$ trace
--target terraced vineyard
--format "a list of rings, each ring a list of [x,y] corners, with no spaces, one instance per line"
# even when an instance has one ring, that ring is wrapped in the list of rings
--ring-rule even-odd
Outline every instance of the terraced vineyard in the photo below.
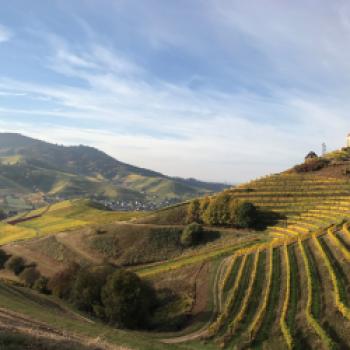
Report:
[[[313,175],[279,174],[260,179],[243,185],[230,191],[231,195],[238,199],[248,200],[258,206],[261,210],[276,213],[280,215],[279,224],[272,227],[269,231],[276,237],[283,237],[287,236],[294,237],[316,231],[327,227],[335,222],[340,222],[348,217],[350,210],[350,182],[345,179],[329,178]]]
[[[279,224],[267,228],[271,240],[235,251],[222,278],[218,281],[219,297],[223,302],[223,306],[206,330],[201,333],[201,337],[215,343],[219,348],[250,349],[350,349],[350,269],[348,265],[350,261],[350,182],[345,179],[328,178],[312,175],[300,175],[284,173],[257,180],[228,191],[234,198],[247,200],[254,203],[263,211],[280,213]]]
[[[222,234],[231,235],[232,241],[211,242],[184,252],[168,259],[149,264],[145,263],[129,267],[141,277],[160,284],[179,278],[176,282],[185,285],[186,277],[182,280],[178,276],[195,271],[195,276],[200,272],[203,266],[210,266],[212,277],[208,283],[213,299],[207,311],[207,318],[182,331],[180,335],[175,332],[166,336],[151,332],[153,341],[168,349],[285,349],[350,349],[350,181],[345,179],[287,173],[282,173],[254,181],[228,191],[234,198],[247,200],[258,206],[261,211],[279,215],[277,224],[267,228],[265,232],[234,231],[228,228],[217,228]],[[100,212],[79,202],[69,201],[46,209],[44,215],[40,210],[15,219],[21,222],[15,225],[4,224],[0,239],[15,240],[56,233],[60,231],[103,222],[122,221],[130,219],[134,214]],[[131,223],[135,231],[141,228],[161,228],[164,223],[149,223],[136,220]],[[187,208],[185,204],[159,211],[155,215],[175,211],[174,220]],[[194,282],[195,294],[200,294],[203,287],[195,277]],[[180,223],[172,222],[166,226],[179,229],[183,227]],[[33,219],[25,220],[30,216],[37,216]],[[148,214],[143,214],[146,219]]]
[[[284,216],[277,225],[267,228],[272,240],[235,252],[220,284],[220,293],[225,303],[222,310],[215,318],[206,331],[204,338],[212,340],[219,346],[225,348],[310,349],[350,349],[350,269],[348,263],[350,259],[350,186],[347,180],[324,178],[291,174],[282,174],[258,180],[230,191],[233,196],[251,201],[264,210],[269,210],[280,213]]]
[[[345,223],[343,227],[337,226],[321,232],[303,236],[280,245],[276,242],[247,252],[237,252],[228,268],[220,289],[225,303],[223,309],[210,326],[205,336],[208,339],[213,339],[218,345],[229,348],[239,344],[244,348],[259,348],[265,344],[270,349],[300,349],[309,348],[336,349],[347,349],[350,345],[349,331],[350,327],[350,292],[349,288],[350,268],[343,262],[349,259],[349,224]],[[227,283],[231,274],[234,275],[229,287]],[[236,264],[241,254],[238,271]]]

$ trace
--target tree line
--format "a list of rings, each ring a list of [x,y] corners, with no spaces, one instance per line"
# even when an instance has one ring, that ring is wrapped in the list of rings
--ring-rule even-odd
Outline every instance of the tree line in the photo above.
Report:
[[[239,228],[253,228],[259,224],[259,214],[255,205],[249,202],[235,199],[229,194],[224,192],[214,197],[206,197],[202,199],[196,199],[190,202],[187,212],[187,222],[190,223],[194,222],[196,223],[215,226],[231,226]]]
[[[76,263],[71,263],[68,267],[49,278],[42,276],[36,267],[35,263],[27,263],[22,257],[8,255],[0,248],[0,269],[5,268],[14,273],[25,286],[44,294],[51,294],[72,304],[78,309],[119,328],[138,329],[144,329],[148,327],[150,322],[152,313],[157,304],[156,292],[150,284],[138,277],[135,273],[108,265],[83,267]]]

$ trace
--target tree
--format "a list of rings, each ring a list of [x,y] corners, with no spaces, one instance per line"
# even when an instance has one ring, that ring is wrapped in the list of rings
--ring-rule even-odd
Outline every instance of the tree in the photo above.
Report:
[[[187,212],[187,222],[190,223],[195,222],[200,223],[201,221],[201,214],[200,201],[197,199],[195,199],[189,204]]]
[[[18,256],[12,256],[7,260],[5,264],[5,268],[13,272],[17,275],[18,275],[23,271],[25,267],[25,263],[24,259]]]
[[[257,214],[257,209],[252,203],[248,202],[238,202],[234,208],[234,222],[238,227],[245,228],[252,228],[256,224],[258,213]]]
[[[0,250],[0,268],[1,270],[4,266],[6,262],[9,258],[9,254],[8,256],[5,251],[1,249]]]
[[[49,280],[48,287],[52,294],[60,298],[65,299],[69,299],[72,286],[75,278],[81,266],[76,263],[72,263],[65,269],[57,273]]]
[[[196,244],[201,240],[203,233],[203,229],[201,225],[196,223],[192,223],[187,226],[186,226],[181,235],[180,240],[182,245],[186,247],[192,246]]]
[[[40,274],[38,270],[34,267],[26,267],[19,275],[19,277],[27,287],[33,287],[34,283],[40,278]]]
[[[230,224],[231,217],[229,209],[229,204],[231,200],[231,196],[226,192],[220,194],[211,200],[203,216],[205,223],[211,225],[220,225],[225,226]]]
[[[2,210],[0,210],[0,221],[5,220],[7,217],[6,213]]]
[[[77,274],[72,286],[71,295],[71,300],[76,306],[80,310],[92,313],[97,313],[94,311],[98,310],[96,317],[97,316],[101,317],[101,308],[102,304],[101,299],[101,292],[103,287],[106,283],[108,277],[113,271],[112,267],[107,266],[105,267],[97,267],[92,270],[88,268],[80,269]]]
[[[145,327],[146,325],[155,301],[155,295],[153,289],[139,278],[135,273],[122,270],[118,270],[109,276],[106,284],[102,289],[101,297],[106,317],[109,322],[123,328],[129,328],[133,329],[138,328]]]
[[[208,196],[204,198],[200,201],[200,209],[202,215],[207,209],[210,203],[210,199]]]

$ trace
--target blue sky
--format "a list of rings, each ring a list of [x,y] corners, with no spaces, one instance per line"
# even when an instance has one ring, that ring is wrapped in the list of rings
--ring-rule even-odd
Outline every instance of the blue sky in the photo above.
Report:
[[[344,145],[346,135],[350,130],[350,5],[349,1],[307,0],[300,1],[172,0],[60,0],[12,0],[1,3],[0,20],[0,131],[12,131],[63,144],[86,144],[95,146],[123,161],[172,175],[230,182],[242,181],[282,170],[302,160],[309,150],[320,151],[322,142],[326,142],[330,150]]]

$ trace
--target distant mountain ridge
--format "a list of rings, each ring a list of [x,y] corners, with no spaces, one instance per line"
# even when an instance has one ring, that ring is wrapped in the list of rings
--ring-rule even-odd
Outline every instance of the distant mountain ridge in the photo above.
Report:
[[[137,205],[139,209],[160,207],[212,192],[220,191],[228,186],[222,184],[199,181],[195,179],[184,179],[176,177],[169,177],[158,172],[138,167],[124,163],[95,148],[81,145],[77,146],[65,146],[52,144],[15,133],[0,133],[0,206],[11,208],[21,207],[20,202],[25,202],[24,206],[57,199],[63,199],[77,197],[92,197],[101,201],[127,209]]]

